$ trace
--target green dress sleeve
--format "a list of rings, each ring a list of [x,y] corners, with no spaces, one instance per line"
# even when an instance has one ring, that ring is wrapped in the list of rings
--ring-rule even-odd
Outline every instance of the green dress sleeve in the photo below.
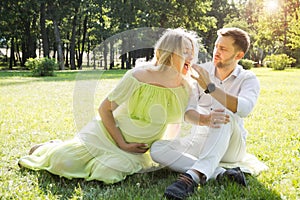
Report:
[[[140,82],[135,79],[132,74],[133,74],[133,70],[128,70],[123,77],[112,91],[109,93],[108,98],[109,101],[113,101],[117,104],[120,105],[124,102],[128,100],[132,95],[132,94],[140,84]]]

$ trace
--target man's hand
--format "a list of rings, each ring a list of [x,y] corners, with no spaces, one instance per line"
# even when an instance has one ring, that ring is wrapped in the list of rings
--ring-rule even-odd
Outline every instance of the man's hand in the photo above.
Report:
[[[224,109],[215,109],[217,110],[213,110],[207,117],[204,124],[212,128],[220,128],[222,124],[227,124],[230,120],[230,118],[228,114],[226,114]]]
[[[198,65],[194,64],[192,65],[192,69],[193,69],[197,72],[198,76],[199,77],[197,77],[193,75],[190,76],[197,81],[200,87],[204,89],[204,90],[207,89],[207,85],[212,82],[211,81],[208,73],[205,69],[204,69]]]

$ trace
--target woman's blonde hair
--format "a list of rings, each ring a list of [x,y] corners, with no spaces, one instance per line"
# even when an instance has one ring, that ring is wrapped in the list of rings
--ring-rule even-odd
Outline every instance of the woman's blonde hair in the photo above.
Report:
[[[174,53],[178,55],[183,57],[186,40],[188,40],[192,43],[193,49],[193,61],[196,62],[198,58],[198,39],[197,35],[193,32],[189,32],[181,28],[176,28],[178,29],[168,29],[157,42],[154,48],[154,54],[155,52],[154,59],[155,63],[160,67],[159,70],[164,70],[166,66],[171,66],[172,64],[172,56]]]

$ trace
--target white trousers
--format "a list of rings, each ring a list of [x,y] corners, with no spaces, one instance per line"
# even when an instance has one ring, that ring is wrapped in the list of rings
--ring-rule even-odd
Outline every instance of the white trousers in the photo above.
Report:
[[[217,175],[226,170],[218,166],[220,162],[226,162],[231,163],[240,161],[246,154],[246,145],[239,127],[231,115],[229,123],[221,126],[221,128],[211,128],[204,126],[196,126],[192,127],[190,134],[186,136],[172,140],[160,140],[152,144],[150,151],[153,160],[158,163],[171,169],[183,173],[190,169],[194,169],[206,175],[207,179],[216,178]]]

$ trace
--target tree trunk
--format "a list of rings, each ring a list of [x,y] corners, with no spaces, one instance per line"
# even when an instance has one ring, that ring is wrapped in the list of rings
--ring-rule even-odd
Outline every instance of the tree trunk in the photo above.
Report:
[[[121,69],[125,69],[125,63],[127,59],[127,53],[124,53],[121,57]]]
[[[20,49],[18,43],[15,44],[17,45],[13,48],[15,49],[14,52],[16,52],[16,56],[13,57],[14,66],[17,66],[17,62],[18,60],[20,64],[21,62],[21,58],[22,60],[20,53]]]
[[[31,29],[32,29],[31,24],[31,23],[33,24],[36,22],[30,22],[28,19],[24,21],[24,27],[25,31],[24,32],[24,37],[22,41],[22,57],[21,66],[24,66],[28,58],[36,58],[36,37],[32,36]]]
[[[69,44],[66,44],[65,55],[65,67],[67,67],[68,69],[69,65]],[[69,41],[69,36],[67,36],[67,37]]]
[[[63,52],[61,42],[60,32],[58,26],[56,19],[52,19],[53,21],[54,31],[55,37],[57,48],[57,53],[59,64],[59,68],[60,70],[64,70],[65,69],[64,62]]]
[[[27,37],[27,41],[29,57],[32,58],[36,58],[37,56],[36,52],[37,46],[37,39],[36,34],[32,32],[32,30],[36,30],[37,28],[36,23],[37,25],[36,18],[33,18],[33,21],[31,22],[26,23],[27,27],[24,29],[27,29],[28,27],[27,34],[28,32]],[[31,24],[32,22],[32,26]]]
[[[109,69],[112,69],[114,66],[114,49],[113,44],[114,46],[114,41],[112,40],[110,40],[110,63],[109,67],[110,65]]]
[[[126,69],[131,69],[132,53],[131,52],[128,53],[129,55],[127,62],[128,61],[126,64],[128,65],[126,65]]]
[[[8,62],[8,57],[9,45],[7,45],[6,48],[5,58],[5,62]]]
[[[127,61],[127,44],[126,39],[125,37],[122,41],[121,50],[122,54],[121,59],[121,69],[125,69],[126,66],[125,65]]]
[[[83,58],[84,48],[86,41],[87,27],[88,15],[85,15],[84,21],[83,24],[83,35],[81,43],[81,51],[79,46],[78,50],[79,49],[78,67],[80,69],[82,69]]]
[[[87,67],[90,67],[90,42],[88,39],[87,44],[88,42],[87,53]]]
[[[25,63],[27,58],[29,58],[28,53],[28,51],[26,49],[26,43],[24,39],[21,43],[21,50],[22,56],[20,61],[20,65],[23,66],[24,66]]]
[[[14,41],[14,37],[12,37],[11,40],[11,50],[10,54],[9,69],[12,70],[13,68],[14,53],[15,48]]]
[[[75,12],[72,22],[72,31],[71,35],[70,50],[70,61],[71,69],[74,70],[76,69],[75,58],[75,49],[76,35],[76,31],[77,17],[78,9],[79,8],[75,7]]]
[[[46,18],[45,15],[46,17],[45,7],[45,3],[41,3],[40,8],[40,25],[42,41],[43,56],[49,58],[49,48],[48,35],[47,35],[45,22]]]
[[[57,46],[55,41],[53,44],[53,53],[52,58],[56,59]]]
[[[136,56],[137,58],[136,51],[131,51],[130,54],[131,52],[132,63],[131,67],[132,65],[134,68],[136,61]]]
[[[107,60],[108,50],[107,43],[106,42],[102,43],[104,44],[103,51],[104,65],[104,70],[107,70]]]

